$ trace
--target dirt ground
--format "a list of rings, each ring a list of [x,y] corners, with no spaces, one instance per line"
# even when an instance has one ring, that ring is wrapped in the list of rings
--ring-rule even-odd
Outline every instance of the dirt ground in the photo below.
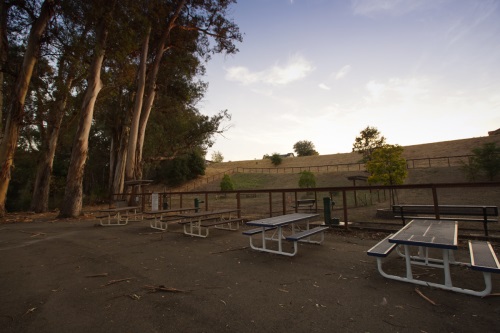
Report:
[[[120,227],[99,227],[94,220],[69,219],[41,222],[0,224],[0,331],[7,332],[323,332],[500,332],[500,296],[482,298],[384,279],[376,269],[375,259],[366,255],[366,251],[385,235],[380,233],[328,230],[323,245],[301,244],[295,258],[257,252],[249,248],[248,239],[239,232],[211,230],[207,239],[184,236],[179,226],[172,225],[167,232],[156,232],[145,222],[136,222]],[[482,274],[463,267],[454,267],[452,275],[456,285],[476,289],[484,289]],[[404,264],[394,253],[386,261],[388,270],[403,274]],[[441,271],[430,268],[419,268],[416,273],[430,280],[442,280]],[[455,258],[467,261],[468,252],[463,243]],[[493,293],[500,293],[500,276],[493,274]]]

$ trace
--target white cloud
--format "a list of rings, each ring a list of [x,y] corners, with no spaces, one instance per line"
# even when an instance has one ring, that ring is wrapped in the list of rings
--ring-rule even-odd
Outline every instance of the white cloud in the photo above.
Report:
[[[383,100],[385,103],[404,102],[410,102],[418,99],[422,100],[428,98],[430,80],[423,78],[412,78],[408,79],[392,78],[384,83],[373,80],[367,83],[366,88],[369,94],[365,99],[367,102],[379,102]]]
[[[338,79],[336,80],[341,79],[349,73],[351,69],[351,66],[349,65],[345,65],[347,66],[343,66],[336,75],[335,78]]]
[[[324,90],[330,90],[331,88],[325,84],[322,83],[318,85],[318,87]]]
[[[301,56],[297,55],[290,58],[285,66],[276,65],[259,72],[252,72],[247,68],[242,66],[232,67],[226,70],[226,79],[230,81],[235,81],[244,84],[252,84],[260,82],[277,86],[278,85],[285,85],[305,78],[308,74],[314,70],[313,65]]]
[[[351,0],[351,6],[354,14],[357,15],[372,17],[381,14],[387,14],[395,16],[403,15],[414,11],[428,9],[441,4],[444,0]]]

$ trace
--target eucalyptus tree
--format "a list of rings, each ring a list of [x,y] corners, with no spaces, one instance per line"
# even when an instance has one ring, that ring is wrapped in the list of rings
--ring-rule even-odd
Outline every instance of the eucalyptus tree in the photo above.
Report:
[[[33,22],[27,37],[26,47],[23,58],[23,62],[17,76],[13,90],[8,110],[3,136],[0,145],[0,216],[5,215],[5,204],[7,192],[11,176],[11,169],[13,165],[14,157],[20,130],[25,113],[24,106],[34,67],[37,61],[42,38],[51,19],[55,12],[57,1],[53,0],[45,0],[41,5],[37,14],[33,18]],[[23,5],[29,4],[33,7],[37,7],[38,1],[33,1],[32,3],[22,2]]]
[[[169,57],[173,49],[183,49],[187,52],[196,54],[207,61],[212,53],[233,53],[238,52],[234,42],[242,41],[238,26],[231,20],[227,18],[229,6],[236,1],[232,0],[196,0],[164,1],[158,0],[154,16],[152,12],[148,13],[151,20],[152,36],[149,54],[151,60],[147,66],[147,75],[145,79],[144,97],[140,97],[139,89],[136,97],[144,98],[140,110],[136,102],[135,112],[140,112],[140,115],[134,114],[132,119],[138,119],[138,125],[131,126],[126,159],[125,180],[142,178],[142,171],[141,166],[146,129],[156,95],[158,77],[165,55]],[[195,41],[195,47],[191,49],[185,47],[191,45],[190,41]]]
[[[92,20],[94,44],[92,59],[88,70],[87,85],[80,112],[79,122],[73,144],[70,163],[68,170],[65,192],[59,215],[62,217],[74,217],[80,214],[83,202],[83,183],[84,169],[88,154],[89,135],[93,119],[95,104],[99,93],[103,87],[103,83],[101,79],[101,71],[104,60],[107,44],[109,31],[112,25],[117,24],[113,19],[113,15],[117,15],[114,10],[118,11],[123,8],[117,0],[103,2],[95,0],[85,3],[91,8],[86,8],[88,16]]]
[[[53,69],[55,74],[50,85],[52,89],[51,100],[48,109],[48,114],[38,126],[40,134],[40,148],[32,198],[30,208],[35,212],[44,212],[48,210],[51,178],[54,161],[63,119],[67,118],[66,124],[71,124],[71,118],[75,118],[76,114],[67,108],[71,90],[78,84],[82,84],[84,73],[83,63],[88,63],[89,55],[87,51],[89,47],[87,37],[90,27],[90,23],[83,19],[84,11],[69,0],[61,5],[60,13],[56,16],[57,24],[57,29],[51,29],[51,46],[47,53],[52,57],[51,62],[56,65]]]

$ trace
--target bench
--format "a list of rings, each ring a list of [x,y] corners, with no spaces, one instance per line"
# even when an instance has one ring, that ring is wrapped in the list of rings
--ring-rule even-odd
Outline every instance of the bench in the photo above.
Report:
[[[272,230],[274,230],[278,227],[268,227],[264,228],[256,228],[244,231],[242,234],[244,235],[251,236],[267,231]]]
[[[485,272],[489,272],[500,273],[500,265],[497,258],[495,253],[490,243],[486,241],[475,241],[469,240],[469,247],[471,259],[471,269]]]
[[[303,209],[305,209],[312,210],[313,208],[316,204],[316,199],[301,199],[296,201],[295,205],[291,206],[294,208],[296,208],[296,210]]]
[[[491,277],[491,273],[500,273],[500,265],[498,261],[497,257],[490,243],[486,241],[477,241],[469,240],[469,248],[471,259],[471,270],[482,271],[485,283],[485,288],[482,292],[477,292],[476,295],[481,296],[485,296],[491,293],[492,287]]]
[[[401,218],[404,226],[406,219],[427,219],[431,218],[434,219],[438,218],[444,220],[462,221],[483,222],[484,232],[485,230],[485,236],[488,236],[488,228],[487,224],[490,222],[498,222],[498,220],[488,218],[491,217],[498,216],[498,206],[484,206],[462,205],[441,205],[437,206],[431,205],[394,205],[392,209],[394,213],[400,215],[395,215],[395,217]],[[441,215],[456,216],[479,216],[482,218],[441,218]],[[415,216],[415,215],[424,214],[428,216]]]
[[[387,240],[394,234],[390,234],[385,238],[378,243],[367,251],[367,254],[370,256],[381,257],[379,258],[387,257],[394,249],[397,245],[396,243],[392,243]]]
[[[323,227],[319,226],[311,229],[304,230],[285,237],[286,240],[295,242],[299,241],[303,241],[311,243],[316,243],[320,244],[324,239],[324,231],[330,228],[328,227]],[[321,239],[318,241],[313,241],[309,240],[305,241],[304,239],[307,238],[311,237],[311,236],[319,233],[321,233]]]

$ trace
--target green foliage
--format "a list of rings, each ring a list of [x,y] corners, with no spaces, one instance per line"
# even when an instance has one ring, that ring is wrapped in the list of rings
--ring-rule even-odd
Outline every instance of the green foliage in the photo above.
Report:
[[[360,136],[356,137],[353,146],[352,151],[357,152],[362,155],[362,162],[368,162],[371,158],[373,152],[378,148],[384,146],[386,141],[385,137],[381,136],[377,128],[368,126],[360,132]]]
[[[16,166],[12,173],[12,177],[7,195],[8,199],[6,202],[6,209],[9,211],[25,211],[29,209],[35,175],[32,171],[36,166],[36,154],[32,152],[26,152],[19,149],[16,156]]]
[[[396,145],[385,145],[374,150],[370,160],[365,165],[367,170],[370,174],[368,181],[370,183],[380,183],[384,185],[396,185],[403,184],[407,174],[406,160],[402,157],[403,147]]]
[[[319,154],[315,149],[315,148],[314,144],[310,141],[302,140],[294,144],[293,148],[296,153],[298,157],[305,156],[310,156],[319,155]]]
[[[469,159],[469,164],[465,165],[464,168],[466,172],[469,179],[474,180],[478,177],[479,174],[483,173],[489,178],[487,179],[493,180],[500,171],[500,147],[496,147],[496,143],[485,143],[482,147],[478,148],[474,148],[472,151],[474,156]]]
[[[214,163],[219,163],[223,162],[224,158],[224,157],[220,151],[214,151],[211,156],[211,161]]]
[[[157,174],[153,175],[154,180],[159,181],[171,186],[177,186],[189,180],[194,179],[199,175],[204,175],[205,171],[205,163],[202,153],[195,151],[172,160],[162,161],[158,169]]]
[[[271,163],[275,166],[277,166],[281,164],[283,160],[281,156],[277,153],[272,153],[274,154],[270,157]]]
[[[301,171],[300,174],[299,182],[298,184],[300,188],[312,188],[316,187],[316,180],[315,176],[312,172],[308,171]]]
[[[225,174],[222,179],[220,185],[221,191],[229,191],[234,190],[234,184],[233,182],[228,174]]]

